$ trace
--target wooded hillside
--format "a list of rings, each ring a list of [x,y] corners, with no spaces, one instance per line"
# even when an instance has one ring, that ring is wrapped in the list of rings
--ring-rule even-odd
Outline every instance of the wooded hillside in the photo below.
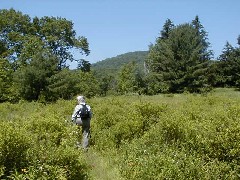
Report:
[[[131,62],[135,62],[137,66],[140,71],[144,71],[144,63],[147,57],[148,51],[137,51],[133,52],[130,52],[116,56],[117,57],[108,58],[106,59],[93,64],[92,65],[92,69],[96,74],[101,75],[111,75],[116,76],[119,71],[123,65],[125,65]]]

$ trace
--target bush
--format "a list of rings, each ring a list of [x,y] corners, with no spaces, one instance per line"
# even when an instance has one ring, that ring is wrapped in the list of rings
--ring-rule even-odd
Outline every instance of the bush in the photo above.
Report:
[[[72,108],[73,106],[71,101],[59,101],[53,104],[44,105],[39,103],[29,103],[21,102],[18,104],[0,104],[0,108],[3,113],[1,114],[0,131],[0,170],[1,178],[20,179],[88,179],[89,168],[83,158],[83,153],[75,148],[75,144],[77,140],[77,127],[72,125],[67,118],[72,112]]]
[[[186,94],[176,94],[170,97],[165,95],[151,96],[126,96],[94,98],[89,101],[94,113],[91,129],[91,152],[99,151],[114,163],[114,168],[118,169],[126,179],[239,179],[240,155],[240,128],[239,124],[240,114],[240,102],[236,91],[233,95],[226,92],[216,92],[205,96]],[[91,168],[84,159],[81,151],[76,151],[75,146],[79,132],[77,127],[72,125],[68,120],[74,106],[74,102],[60,100],[55,103],[44,105],[37,103],[28,103],[22,102],[16,105],[5,103],[0,105],[1,114],[0,131],[0,172],[1,178],[24,179],[86,179],[90,178]]]
[[[25,167],[29,165],[28,152],[28,151],[31,146],[31,141],[29,137],[24,131],[24,129],[16,128],[14,128],[13,124],[7,123],[1,123],[0,126],[0,166],[3,173],[4,171],[4,175],[9,175],[10,172],[16,169],[16,170],[20,170]]]

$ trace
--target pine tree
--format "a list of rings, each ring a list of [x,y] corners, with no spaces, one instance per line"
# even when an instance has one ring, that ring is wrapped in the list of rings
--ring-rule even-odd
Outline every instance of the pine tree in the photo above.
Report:
[[[237,85],[239,88],[240,78],[240,73],[239,75],[240,69],[240,48],[234,48],[228,41],[223,49],[222,53],[219,57],[220,62],[219,62],[218,66],[219,72],[219,76],[223,77],[221,79],[222,81],[218,83],[224,86],[236,87]]]
[[[163,27],[163,29],[160,34],[161,34],[160,39],[168,39],[169,35],[171,31],[174,27],[174,26],[173,22],[169,19],[167,19]]]
[[[204,88],[208,86],[206,74],[211,53],[211,51],[208,51],[209,45],[207,39],[206,34],[197,17],[195,22],[194,20],[194,25],[186,23],[174,27],[170,32],[167,39],[165,38],[159,38],[156,40],[156,44],[151,47],[149,53],[146,63],[149,71],[149,76],[156,77],[155,83],[156,81],[159,89],[153,91],[156,93],[168,91],[169,92],[182,92],[186,90],[192,92],[200,92]]]

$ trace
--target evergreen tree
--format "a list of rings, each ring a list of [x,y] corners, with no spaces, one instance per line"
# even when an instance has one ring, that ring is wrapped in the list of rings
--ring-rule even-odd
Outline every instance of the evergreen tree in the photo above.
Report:
[[[57,62],[58,64],[57,58],[53,56],[49,53],[44,51],[40,52],[39,52],[34,56],[32,58],[28,65],[23,67],[14,73],[19,93],[21,97],[27,100],[37,100],[42,96],[46,96],[48,83],[48,79],[52,76],[57,72]]]
[[[218,66],[219,72],[218,70],[218,75],[222,77],[220,82],[218,83],[223,86],[228,86],[232,87],[239,86],[240,78],[240,73],[239,75],[240,69],[240,48],[234,48],[228,41],[223,49],[222,53],[219,57],[220,62],[219,62]]]
[[[67,68],[64,68],[63,70],[58,73],[55,74],[48,79],[48,83],[49,85],[47,86],[48,90],[48,92],[45,97],[40,97],[42,98],[41,100],[47,99],[45,100],[49,101],[54,101],[60,98],[65,99],[69,99],[73,97],[75,95],[79,93],[78,88],[77,90],[76,85],[79,81],[78,77],[76,72]]]
[[[146,65],[149,72],[147,75],[146,79],[147,83],[147,90],[149,94],[154,94],[162,92],[168,92],[170,87],[170,81],[174,76],[174,66],[173,68],[174,62],[174,56],[173,52],[170,47],[168,40],[167,41],[163,41],[158,39],[155,45],[152,46],[149,51],[148,57],[146,61]]]
[[[163,27],[163,29],[160,34],[161,35],[160,38],[163,39],[168,39],[169,35],[171,31],[174,27],[174,26],[173,22],[169,19],[167,19]]]
[[[56,100],[60,98],[65,99],[70,99],[74,96],[79,94],[83,94],[88,97],[92,97],[97,95],[98,93],[99,95],[99,84],[96,79],[93,75],[92,72],[83,72],[80,70],[70,70],[66,68],[54,75],[49,78],[48,93],[45,100],[52,101]]]
[[[206,60],[210,60],[213,55],[213,54],[212,50],[208,50],[208,49],[210,45],[210,43],[208,41],[208,35],[200,21],[198,16],[196,16],[194,20],[192,22],[193,27],[198,31],[196,32],[198,37],[199,37],[199,43],[200,43],[202,47],[200,52],[203,60],[205,59]]]
[[[146,63],[149,71],[150,72],[149,76],[157,77],[155,81],[158,85],[156,86],[160,89],[154,90],[155,93],[162,92],[182,92],[186,90],[192,92],[200,92],[204,88],[208,86],[206,74],[211,53],[211,51],[208,51],[209,45],[206,40],[207,40],[205,32],[202,27],[198,20],[194,25],[186,23],[176,26],[171,30],[167,39],[163,38],[159,38],[156,40],[156,44],[151,47]]]
[[[228,61],[229,59],[229,58],[234,51],[235,50],[233,46],[228,42],[227,41],[222,51],[222,53],[219,57],[218,59],[221,61]]]

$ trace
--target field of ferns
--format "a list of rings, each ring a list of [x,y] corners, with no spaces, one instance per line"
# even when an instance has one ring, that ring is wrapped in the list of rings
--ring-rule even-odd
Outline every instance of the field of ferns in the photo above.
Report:
[[[91,105],[93,116],[91,123],[91,134],[89,150],[86,152],[76,148],[76,143],[81,136],[79,128],[71,122],[71,115],[76,104],[75,99],[69,100],[60,100],[55,103],[45,104],[34,102],[26,102],[22,101],[16,104],[4,103],[0,104],[0,179],[75,179],[98,179],[103,172],[99,169],[102,165],[106,171],[112,171],[111,176],[104,179],[129,179],[133,180],[146,179],[156,180],[167,179],[240,179],[240,92],[232,89],[217,89],[210,93],[202,95],[196,94],[168,94],[152,96],[144,96],[134,95],[99,97],[87,99],[87,103]],[[100,164],[95,160],[100,158],[102,160]]]

